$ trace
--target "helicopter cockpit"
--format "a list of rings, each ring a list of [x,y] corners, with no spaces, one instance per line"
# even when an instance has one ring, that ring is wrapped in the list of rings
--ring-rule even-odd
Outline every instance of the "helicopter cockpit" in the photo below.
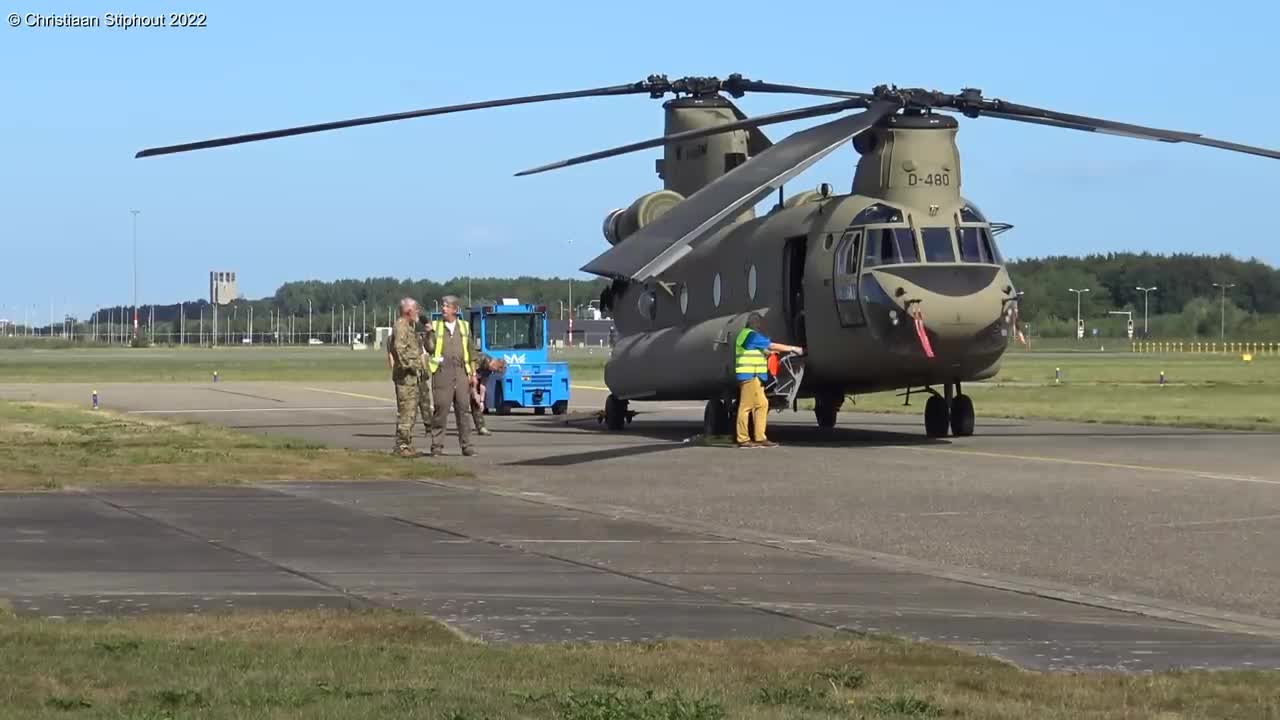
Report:
[[[864,312],[860,298],[860,275],[870,269],[893,265],[943,263],[986,264],[1001,264],[1002,260],[994,240],[990,225],[982,214],[970,204],[964,205],[957,214],[952,216],[952,225],[932,224],[913,228],[902,210],[882,203],[877,203],[860,212],[849,224],[836,250],[833,284],[839,318],[844,327],[855,327],[865,324]]]

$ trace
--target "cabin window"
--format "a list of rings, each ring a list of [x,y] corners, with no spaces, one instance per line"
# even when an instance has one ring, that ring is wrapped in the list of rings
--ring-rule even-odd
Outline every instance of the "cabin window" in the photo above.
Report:
[[[687,285],[682,285],[680,292],[679,301],[682,315],[687,314],[689,298],[688,288]]]
[[[748,275],[748,291],[749,297],[753,302],[756,296],[758,276],[756,267],[753,263],[749,268]]]
[[[486,346],[492,350],[506,350],[537,349],[543,345],[542,327],[542,315],[534,313],[489,314],[485,319],[486,333]]]
[[[652,321],[656,320],[657,308],[657,304],[656,291],[651,290],[647,290],[639,294],[637,301],[639,314],[644,317]]]
[[[879,265],[920,262],[911,229],[906,228],[881,228],[867,231],[863,269]]]
[[[836,256],[833,283],[837,311],[841,325],[845,327],[865,325],[865,321],[860,302],[858,280],[858,262],[862,254],[862,247],[864,235],[861,231],[846,234],[842,240]],[[867,237],[875,235],[878,231],[867,231]]]
[[[991,264],[996,262],[989,236],[984,228],[972,227],[961,227],[959,231],[961,257],[964,262],[983,263]]]
[[[718,308],[719,307],[722,295],[722,283],[720,274],[716,273],[713,280],[713,286],[712,290],[713,300],[713,305]]]
[[[921,232],[925,257],[927,262],[955,262],[955,255],[950,228],[923,228]]]

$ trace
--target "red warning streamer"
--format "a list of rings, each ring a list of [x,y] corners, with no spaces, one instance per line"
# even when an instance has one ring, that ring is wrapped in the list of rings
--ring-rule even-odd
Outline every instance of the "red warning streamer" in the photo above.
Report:
[[[934,354],[923,323],[922,315],[918,310],[912,314],[916,331],[919,340],[926,357],[933,358]]]

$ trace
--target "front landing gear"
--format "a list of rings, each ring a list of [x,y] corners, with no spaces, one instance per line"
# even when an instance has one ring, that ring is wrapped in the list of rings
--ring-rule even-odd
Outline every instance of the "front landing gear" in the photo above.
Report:
[[[607,429],[611,431],[622,431],[629,419],[628,414],[628,401],[622,400],[611,394],[606,399],[604,414],[604,419]]]
[[[975,412],[973,403],[970,397],[960,392],[959,382],[945,384],[944,389],[945,396],[941,396],[932,391],[925,407],[925,422],[926,434],[930,437],[945,437],[949,432],[956,437],[965,437],[973,435],[975,424]],[[953,398],[953,388],[956,393]]]
[[[844,395],[819,395],[815,396],[814,412],[819,428],[825,430],[833,428],[836,424],[838,415],[844,400]]]

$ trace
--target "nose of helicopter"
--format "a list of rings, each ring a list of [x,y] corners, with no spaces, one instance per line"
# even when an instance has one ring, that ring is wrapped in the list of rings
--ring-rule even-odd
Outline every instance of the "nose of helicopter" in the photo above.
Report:
[[[895,351],[919,355],[923,346],[914,320],[918,318],[932,350],[940,355],[964,355],[985,353],[1001,348],[1006,344],[1012,321],[1014,289],[997,265],[925,264],[876,268],[869,273],[873,282],[864,283],[864,299],[870,328]]]

